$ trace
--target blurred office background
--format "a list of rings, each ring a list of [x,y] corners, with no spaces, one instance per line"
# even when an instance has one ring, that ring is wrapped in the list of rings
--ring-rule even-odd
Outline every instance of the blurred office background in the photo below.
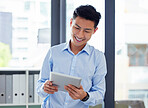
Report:
[[[148,6],[147,8],[148,1],[146,0],[116,0],[115,9],[115,98],[116,100],[139,99],[144,101],[145,105],[146,108],[148,108],[148,57],[148,10]]]
[[[45,54],[44,54],[46,50],[50,47],[50,43],[44,44],[38,44],[38,40],[37,36],[38,36],[39,29],[48,28],[49,28],[50,31],[51,19],[51,14],[50,9],[51,11],[51,5],[50,0],[0,0],[0,42],[7,44],[8,44],[12,55],[11,59],[9,62],[8,67],[22,67],[39,66],[41,65],[39,61],[40,61]],[[51,37],[51,35],[49,32],[48,36]]]
[[[8,68],[12,67],[17,68],[41,68],[43,60],[48,50],[51,46],[51,0],[0,0],[0,66]],[[147,8],[148,0],[115,0],[115,92],[115,100],[127,100],[136,99],[143,100],[146,108],[148,108],[148,85],[147,87],[148,79],[148,19],[148,6]],[[105,0],[66,0],[66,42],[68,42],[70,38],[70,26],[69,22],[73,12],[76,7],[83,4],[90,4],[94,6],[100,12],[102,16],[101,20],[98,26],[98,31],[94,34],[89,42],[92,45],[96,48],[104,52],[105,52]]]

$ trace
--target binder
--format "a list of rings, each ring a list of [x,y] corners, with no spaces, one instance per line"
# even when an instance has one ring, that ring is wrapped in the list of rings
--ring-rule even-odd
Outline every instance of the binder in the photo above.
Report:
[[[39,100],[38,98],[40,97],[37,95],[36,89],[37,83],[39,76],[38,74],[34,74],[34,103],[39,103],[38,99]]]
[[[19,78],[19,74],[13,74],[13,104],[19,104],[19,80],[20,82]]]
[[[34,77],[31,73],[31,75],[29,75],[29,87],[28,90],[29,88],[28,94],[29,92],[28,97],[28,101],[29,103],[33,103],[34,101]]]
[[[19,91],[20,103],[21,104],[27,103],[26,102],[26,79],[25,74],[21,74],[19,75],[20,79],[19,77],[20,81],[19,82],[19,89],[20,87]]]
[[[13,81],[12,77],[13,79],[12,75],[6,75],[6,101],[5,99],[6,103],[12,103],[13,102],[12,100],[13,96],[12,98],[13,92],[12,93],[13,85]]]
[[[0,103],[5,103],[5,96],[6,98],[5,93],[5,75],[0,75]]]

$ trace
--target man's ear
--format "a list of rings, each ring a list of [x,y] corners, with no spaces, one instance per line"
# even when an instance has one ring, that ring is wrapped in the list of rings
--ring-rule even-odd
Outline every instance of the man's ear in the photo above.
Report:
[[[73,19],[71,17],[70,22],[70,26],[71,28],[72,24]]]
[[[96,27],[93,34],[98,30],[98,27]]]

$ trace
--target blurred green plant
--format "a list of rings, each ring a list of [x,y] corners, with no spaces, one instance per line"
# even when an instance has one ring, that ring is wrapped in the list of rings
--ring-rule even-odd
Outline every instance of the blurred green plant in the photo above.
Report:
[[[0,42],[0,67],[7,67],[10,60],[12,56],[11,57],[10,49],[9,45],[5,44]]]

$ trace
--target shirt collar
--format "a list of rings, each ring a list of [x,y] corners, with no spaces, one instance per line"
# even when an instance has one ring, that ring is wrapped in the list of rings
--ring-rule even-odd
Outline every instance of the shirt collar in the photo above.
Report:
[[[83,51],[87,53],[89,56],[90,52],[90,51],[88,43],[85,45],[85,47],[79,52],[83,52]],[[70,45],[70,40],[69,42],[65,44],[65,46],[62,50],[62,51],[69,50],[67,51],[71,52]]]
[[[90,51],[88,43],[87,43],[83,49],[81,50],[84,51],[89,55],[90,55]]]
[[[70,41],[69,40],[69,43],[66,43],[64,49],[63,47],[62,51],[68,50],[71,51],[70,48],[70,43],[69,45]]]

